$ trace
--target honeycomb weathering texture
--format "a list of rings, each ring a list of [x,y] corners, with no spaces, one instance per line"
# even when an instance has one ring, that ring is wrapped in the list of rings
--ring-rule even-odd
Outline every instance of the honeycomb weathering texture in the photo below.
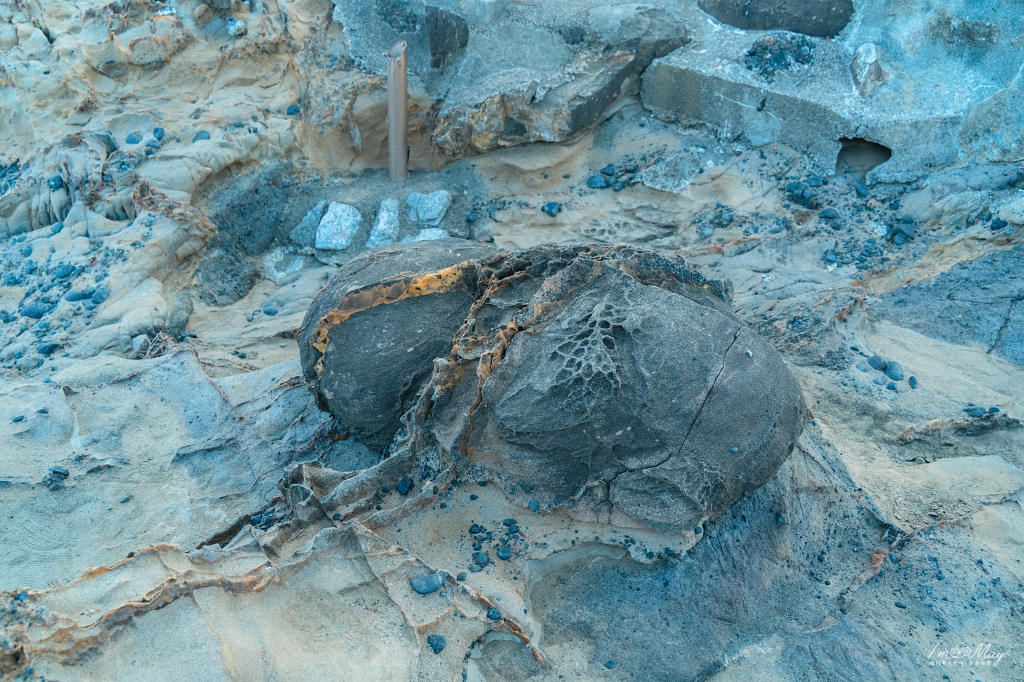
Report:
[[[300,343],[304,373],[318,397],[350,431],[381,448],[401,432],[405,443],[467,466],[482,467],[520,502],[535,500],[544,509],[563,508],[578,516],[638,523],[671,533],[689,530],[767,482],[790,453],[801,431],[805,409],[799,387],[779,355],[731,312],[729,285],[707,280],[681,262],[625,246],[540,247],[506,255],[456,239],[373,250],[338,272],[313,304],[304,322]]]

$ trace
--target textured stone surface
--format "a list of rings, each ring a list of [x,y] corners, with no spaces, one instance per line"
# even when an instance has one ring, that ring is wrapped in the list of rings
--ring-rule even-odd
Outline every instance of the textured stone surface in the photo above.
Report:
[[[432,68],[442,68],[451,56],[465,48],[469,39],[469,30],[467,22],[464,18],[453,12],[434,6],[426,6],[425,11],[425,27],[427,34]]]
[[[380,204],[375,224],[370,233],[365,248],[372,248],[392,243],[397,239],[400,227],[399,220],[399,206],[397,200],[391,199],[384,199]]]
[[[369,427],[382,443],[408,405],[420,405],[406,415],[406,433],[431,432],[442,457],[473,451],[473,461],[549,509],[562,507],[582,516],[626,517],[664,532],[683,532],[720,513],[745,494],[764,484],[789,454],[801,430],[805,411],[799,387],[777,353],[733,315],[727,303],[728,289],[687,269],[683,263],[625,247],[543,247],[423,273],[428,265],[454,263],[451,242],[435,242],[374,256],[370,283],[368,268],[335,277],[307,315],[300,341],[304,370],[315,392],[346,425]],[[355,350],[351,342],[371,323],[384,330],[389,342]],[[374,395],[375,407],[367,411],[366,395]],[[373,374],[374,381],[361,384],[359,377]]]
[[[429,194],[413,193],[408,196],[406,202],[409,209],[409,219],[416,224],[432,227],[437,227],[444,218],[452,202],[452,194],[446,190],[439,190]]]
[[[315,242],[318,228],[328,206],[328,200],[321,200],[314,206],[292,230],[289,234],[289,238],[297,244],[303,247],[313,247]]]
[[[360,227],[362,218],[358,210],[354,207],[343,203],[331,202],[320,221],[316,234],[315,247],[319,249],[333,251],[341,251],[348,247]]]

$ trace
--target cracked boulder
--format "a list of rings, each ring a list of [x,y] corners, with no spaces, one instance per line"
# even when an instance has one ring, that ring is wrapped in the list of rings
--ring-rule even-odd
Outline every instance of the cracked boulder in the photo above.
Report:
[[[805,409],[800,389],[779,355],[731,312],[729,284],[706,280],[682,262],[624,246],[539,247],[511,254],[472,253],[453,240],[373,251],[339,272],[316,300],[304,322],[300,345],[304,373],[314,391],[346,427],[363,427],[372,415],[375,439],[402,430],[398,446],[410,448],[421,469],[481,469],[518,503],[548,510],[563,509],[576,517],[677,533],[691,530],[766,483],[790,454],[802,429]]]

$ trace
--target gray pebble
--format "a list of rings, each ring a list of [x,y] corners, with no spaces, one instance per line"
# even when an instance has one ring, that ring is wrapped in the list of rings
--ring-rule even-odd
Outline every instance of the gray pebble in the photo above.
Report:
[[[894,381],[900,381],[904,379],[904,375],[901,364],[896,361],[888,361],[884,370],[885,374]]]
[[[439,574],[432,574],[416,578],[410,579],[410,585],[415,592],[421,595],[431,594],[441,588],[444,584],[444,578]]]
[[[446,643],[445,637],[441,635],[431,635],[427,637],[427,642],[435,655],[441,653],[445,647]]]

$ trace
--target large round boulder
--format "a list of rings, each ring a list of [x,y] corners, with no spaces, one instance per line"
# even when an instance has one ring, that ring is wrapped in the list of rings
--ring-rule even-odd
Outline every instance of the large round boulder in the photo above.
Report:
[[[315,302],[305,322],[302,339],[303,367],[315,390],[345,425],[373,423],[380,438],[404,416],[402,430],[414,443],[463,468],[482,470],[521,502],[606,521],[641,524],[669,532],[688,531],[768,481],[791,452],[800,433],[806,411],[798,385],[779,355],[732,313],[729,285],[707,280],[682,262],[628,247],[541,247],[510,254],[481,253],[475,261],[444,256],[451,244],[427,243],[372,256],[375,273],[340,272]],[[368,420],[364,394],[373,396],[372,420]],[[336,320],[323,335],[323,320]]]

